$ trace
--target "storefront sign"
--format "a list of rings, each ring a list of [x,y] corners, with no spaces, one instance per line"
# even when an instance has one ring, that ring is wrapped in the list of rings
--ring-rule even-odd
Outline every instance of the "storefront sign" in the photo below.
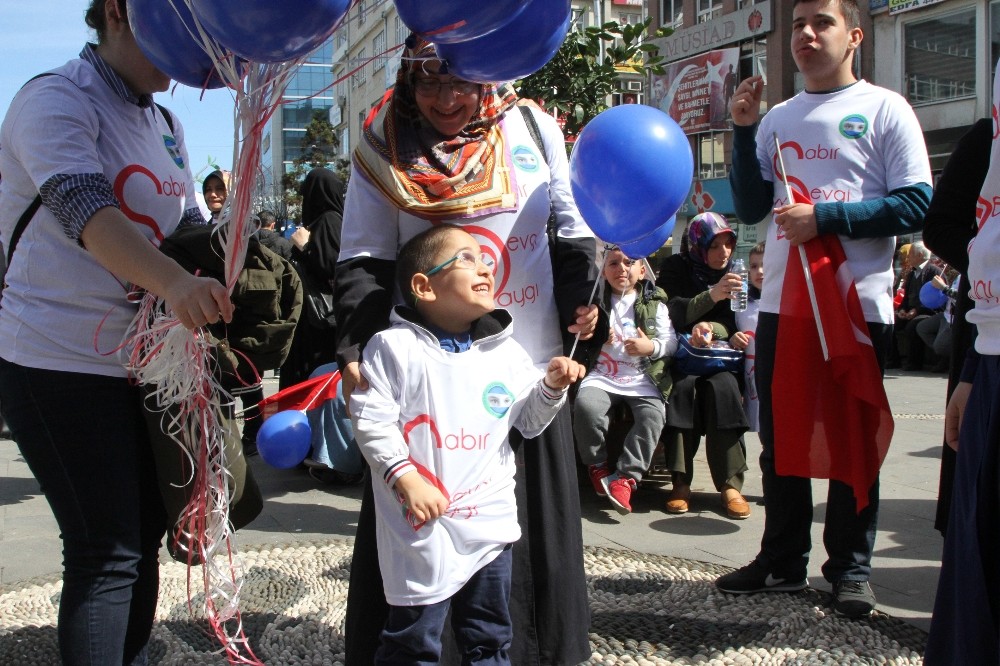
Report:
[[[652,76],[651,103],[672,117],[687,134],[717,129],[730,129],[728,107],[738,79],[739,48],[731,48],[711,51],[667,65],[665,76]]]
[[[936,4],[944,0],[888,0],[889,14],[896,14]]]
[[[678,30],[668,37],[650,41],[659,48],[659,54],[668,62],[711,50],[730,44],[768,34],[772,29],[772,1],[767,1],[749,6],[705,23]]]

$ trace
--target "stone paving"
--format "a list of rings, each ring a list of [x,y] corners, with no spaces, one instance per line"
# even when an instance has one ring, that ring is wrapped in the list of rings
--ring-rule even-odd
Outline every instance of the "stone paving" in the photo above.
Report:
[[[892,446],[882,472],[882,500],[872,582],[881,612],[918,630],[927,630],[936,585],[942,540],[933,527],[943,423],[945,380],[942,374],[889,372],[885,382],[897,424]],[[621,553],[622,560],[662,557],[697,561],[709,571],[744,565],[756,553],[763,524],[759,474],[755,472],[759,443],[754,435],[746,438],[751,465],[744,490],[753,510],[749,520],[729,521],[711,484],[702,454],[697,459],[691,512],[677,517],[661,510],[670,486],[655,476],[643,483],[633,501],[635,511],[620,517],[606,500],[593,495],[587,487],[581,487],[584,539],[588,552],[632,550],[634,558]],[[322,486],[300,470],[274,470],[255,457],[251,462],[267,501],[263,515],[237,535],[240,547],[250,552],[281,544],[340,541],[353,535],[361,488]],[[26,579],[42,576],[53,581],[61,566],[59,534],[48,507],[12,441],[0,439],[0,594],[24,587]],[[825,482],[815,482],[814,557],[810,564],[810,582],[820,606],[830,588],[818,571],[823,559],[821,535]],[[276,380],[268,378],[268,391],[276,390]],[[4,632],[4,620],[0,619],[0,633]]]

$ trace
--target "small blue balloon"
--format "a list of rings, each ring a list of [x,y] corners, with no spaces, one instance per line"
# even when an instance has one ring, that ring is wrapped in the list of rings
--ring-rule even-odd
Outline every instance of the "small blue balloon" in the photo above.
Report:
[[[263,422],[257,435],[257,448],[262,459],[271,466],[282,469],[289,469],[301,463],[309,452],[311,445],[311,428],[305,413],[297,410],[286,410],[275,413]]]
[[[475,2],[468,0],[395,0],[395,5],[400,18],[409,29],[424,39],[435,44],[455,43],[483,36],[501,27],[513,19],[529,4],[530,0],[491,0],[483,2]]]
[[[633,259],[639,259],[647,257],[663,247],[672,234],[676,220],[676,216],[671,216],[668,221],[649,234],[633,241],[626,243],[620,243],[618,247],[626,257]]]
[[[308,54],[323,44],[334,32],[350,8],[351,0],[216,0],[192,0],[191,4],[195,14],[209,33],[221,44],[235,54],[251,61],[266,63],[273,63],[289,61]]]
[[[688,138],[675,121],[659,109],[644,105],[628,104],[610,108],[600,113],[585,126],[574,145],[570,163],[571,187],[576,204],[591,230],[604,242],[622,245],[646,237],[660,227],[679,210],[691,187],[693,172],[693,157]]]
[[[456,43],[434,43],[438,56],[447,62],[449,72],[462,79],[484,83],[510,81],[528,76],[542,68],[557,52],[565,39],[571,20],[569,0],[529,0],[530,4],[503,26],[483,36]]]
[[[143,53],[152,64],[175,81],[194,88],[216,89],[227,84],[218,74],[215,62],[193,35],[197,33],[193,16],[183,0],[127,0],[127,11],[131,27],[137,43]]]
[[[948,296],[942,291],[937,288],[929,281],[921,287],[919,294],[919,299],[921,304],[928,309],[935,310],[943,308],[948,303]]]

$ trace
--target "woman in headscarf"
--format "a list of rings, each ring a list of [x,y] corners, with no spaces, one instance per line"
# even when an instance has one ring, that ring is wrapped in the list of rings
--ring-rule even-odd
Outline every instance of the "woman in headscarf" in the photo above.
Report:
[[[361,379],[357,367],[364,345],[374,333],[387,327],[391,305],[402,301],[392,284],[398,250],[407,240],[428,227],[446,221],[463,226],[495,260],[496,302],[514,315],[514,336],[538,363],[563,352],[563,335],[591,338],[597,323],[597,308],[587,304],[596,275],[596,243],[571,198],[564,139],[554,119],[535,107],[520,106],[510,84],[477,84],[454,77],[429,43],[409,38],[397,80],[365,122],[363,140],[355,150],[344,218],[343,244],[335,289],[339,339],[338,356],[348,391]],[[575,664],[589,658],[589,615],[583,567],[578,485],[569,411],[564,409],[542,436],[528,442],[511,433],[517,459],[516,491],[522,538],[515,544],[511,611],[515,631],[509,657],[516,664]],[[347,663],[372,663],[386,611],[376,551],[374,513],[370,482],[365,489],[352,565],[346,624]],[[470,396],[470,409],[479,398]]]
[[[289,238],[293,245],[292,259],[303,281],[304,297],[318,303],[325,301],[319,310],[332,306],[334,277],[340,252],[340,240],[344,208],[345,183],[332,171],[325,168],[315,168],[308,173],[301,186],[302,208],[301,224]],[[289,354],[280,371],[279,390],[305,381],[317,367],[336,361],[335,321],[331,310],[327,317],[318,316],[326,313],[312,308],[308,302],[303,304],[303,313],[298,324]]]
[[[228,196],[228,191],[230,176],[230,172],[218,169],[213,171],[205,177],[202,183],[202,193],[205,203],[210,215],[210,222],[214,224],[218,222],[225,202]]]
[[[706,442],[706,456],[715,487],[721,494],[722,506],[728,517],[738,520],[749,517],[750,507],[741,494],[746,466],[746,452],[743,435],[748,429],[739,383],[735,373],[721,372],[707,376],[688,376],[674,369],[674,390],[667,408],[667,424],[662,438],[674,486],[665,507],[668,513],[680,514],[689,511],[694,456],[704,434]],[[749,338],[738,330],[730,302],[730,297],[741,289],[741,277],[729,271],[737,236],[723,215],[707,212],[691,219],[680,253],[664,259],[656,284],[668,293],[671,318],[678,334],[690,334],[693,346],[705,346],[713,340],[727,340],[735,349],[746,349]]]

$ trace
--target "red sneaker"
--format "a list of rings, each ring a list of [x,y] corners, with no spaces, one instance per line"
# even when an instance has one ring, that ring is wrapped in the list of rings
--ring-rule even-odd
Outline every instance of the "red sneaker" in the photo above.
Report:
[[[607,494],[611,502],[619,513],[624,515],[630,513],[632,509],[630,502],[631,496],[637,486],[636,481],[629,477],[621,477],[617,476],[610,480],[606,479],[602,480],[602,484],[605,485]]]
[[[611,474],[606,462],[588,466],[589,476],[593,487],[598,496],[606,496],[606,491],[601,480],[607,477]]]

